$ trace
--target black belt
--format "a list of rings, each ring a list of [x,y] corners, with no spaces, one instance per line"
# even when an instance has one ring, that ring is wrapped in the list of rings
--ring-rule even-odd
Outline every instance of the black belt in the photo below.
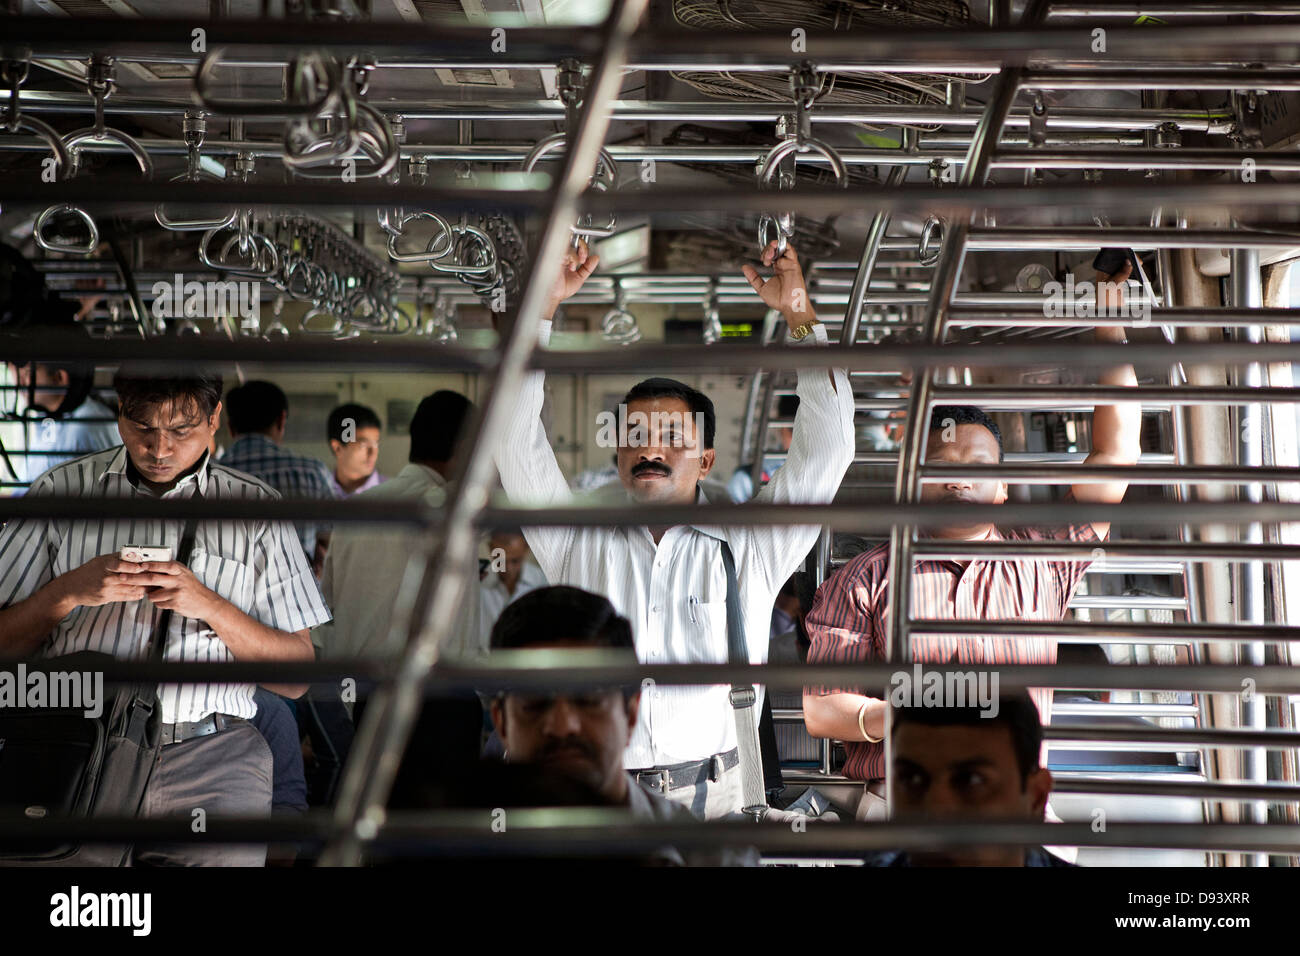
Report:
[[[223,731],[239,724],[247,722],[246,718],[220,713],[212,713],[197,721],[162,724],[160,728],[161,744],[167,745],[198,737],[214,734]]]
[[[734,748],[723,754],[718,754],[700,761],[668,766],[627,771],[634,775],[638,782],[662,793],[690,786],[695,786],[706,781],[717,781],[725,771],[738,766],[739,762],[738,750]]]

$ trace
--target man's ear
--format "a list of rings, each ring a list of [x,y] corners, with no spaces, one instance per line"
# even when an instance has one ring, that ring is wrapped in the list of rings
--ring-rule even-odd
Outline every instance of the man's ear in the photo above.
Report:
[[[223,405],[219,400],[209,419],[208,425],[214,432],[219,429],[220,423],[221,413],[223,409]]]
[[[715,462],[716,456],[716,449],[705,449],[700,456],[700,471],[699,478],[702,479],[710,472]]]
[[[67,387],[71,381],[70,373],[66,369],[60,368],[55,371],[54,384],[60,387]]]
[[[1026,780],[1026,796],[1029,803],[1033,821],[1039,821],[1043,819],[1053,784],[1053,777],[1048,769],[1040,767],[1030,773]]]
[[[287,409],[284,409],[280,414],[277,420],[277,428],[282,431],[285,429],[287,418]]]
[[[638,722],[641,697],[639,693],[634,695],[626,701],[626,713],[628,721],[628,728],[629,738],[634,731]]]
[[[999,504],[1005,503],[1007,500],[1009,491],[1008,486],[1005,482],[999,482],[997,491],[995,495],[994,503]]]
[[[508,746],[506,746],[505,715],[502,697],[497,697],[490,702],[489,709],[491,719],[494,729],[508,751]]]
[[[340,453],[343,448],[343,443],[337,439],[330,438],[329,445],[332,452],[336,457]]]

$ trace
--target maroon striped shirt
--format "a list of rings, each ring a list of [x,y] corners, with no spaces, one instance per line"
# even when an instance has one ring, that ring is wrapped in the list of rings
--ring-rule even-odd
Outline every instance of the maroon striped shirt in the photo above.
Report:
[[[1062,620],[1077,586],[1091,561],[1026,560],[974,560],[965,567],[954,561],[916,560],[911,583],[911,616],[913,620]],[[823,584],[805,621],[811,642],[807,663],[866,663],[886,660],[888,545],[881,545],[854,558]],[[912,637],[912,661],[949,662],[955,654],[960,663],[1054,664],[1058,653],[1055,640],[995,637],[934,636]],[[872,780],[884,778],[884,745],[846,740],[845,775],[853,779]],[[1051,529],[994,529],[991,540],[1037,540],[1100,541],[1091,523]],[[1037,688],[1030,691],[1046,724],[1050,718],[1052,690]],[[885,689],[809,687],[810,693],[861,693],[880,698]]]

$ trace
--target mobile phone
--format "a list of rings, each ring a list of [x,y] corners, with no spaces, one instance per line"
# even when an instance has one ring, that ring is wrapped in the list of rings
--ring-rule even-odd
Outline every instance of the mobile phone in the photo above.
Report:
[[[165,546],[155,546],[127,545],[120,549],[119,556],[121,560],[137,563],[150,562],[167,562],[172,560],[172,548]]]

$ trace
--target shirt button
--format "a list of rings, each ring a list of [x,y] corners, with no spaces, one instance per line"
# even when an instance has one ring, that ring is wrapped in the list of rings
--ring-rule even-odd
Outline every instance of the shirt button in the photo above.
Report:
[[[655,605],[651,607],[652,613],[659,613],[661,609],[659,605]]]

